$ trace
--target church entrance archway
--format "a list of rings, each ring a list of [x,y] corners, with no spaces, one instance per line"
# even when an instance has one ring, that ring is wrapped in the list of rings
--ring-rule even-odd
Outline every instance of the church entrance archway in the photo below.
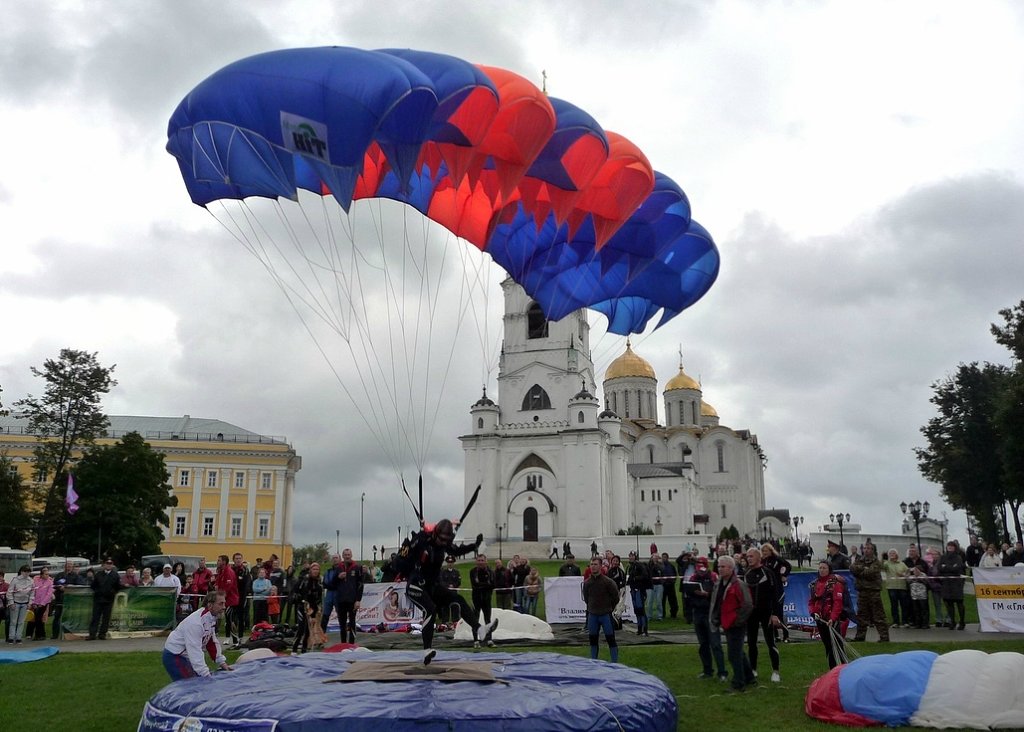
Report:
[[[538,513],[536,509],[532,507],[527,507],[523,513],[523,541],[532,542],[538,541]]]

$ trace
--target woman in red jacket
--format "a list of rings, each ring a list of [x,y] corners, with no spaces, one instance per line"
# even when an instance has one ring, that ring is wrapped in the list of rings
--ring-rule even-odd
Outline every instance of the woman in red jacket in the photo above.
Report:
[[[843,598],[846,591],[845,582],[839,575],[834,574],[830,564],[823,560],[818,564],[818,577],[811,583],[808,604],[809,611],[815,619],[820,638],[825,648],[829,669],[833,668],[839,663],[847,663],[847,657],[843,639],[845,628],[841,626],[849,621],[843,618]]]

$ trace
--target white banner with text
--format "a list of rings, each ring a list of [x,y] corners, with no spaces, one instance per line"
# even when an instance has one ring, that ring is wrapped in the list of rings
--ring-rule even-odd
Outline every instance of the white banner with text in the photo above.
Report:
[[[973,577],[981,632],[1024,632],[1024,566],[987,568],[973,568]]]
[[[562,623],[584,623],[586,615],[586,608],[582,595],[582,587],[583,581],[581,577],[550,577],[544,579],[544,591],[545,619],[549,624]],[[635,623],[635,615],[629,594],[628,588],[626,588],[624,598],[620,603],[623,607],[621,618]]]

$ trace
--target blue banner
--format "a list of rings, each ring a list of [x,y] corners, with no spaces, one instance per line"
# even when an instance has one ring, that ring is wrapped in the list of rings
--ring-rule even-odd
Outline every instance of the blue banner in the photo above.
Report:
[[[808,603],[810,596],[810,587],[817,578],[817,573],[804,572],[791,574],[786,588],[783,607],[784,615],[784,621],[788,626],[796,627],[815,628],[815,622],[808,609]],[[851,574],[848,570],[840,570],[834,573],[845,578],[847,590],[850,595],[852,608],[857,608],[857,594]],[[850,616],[850,627],[856,627],[856,617]]]

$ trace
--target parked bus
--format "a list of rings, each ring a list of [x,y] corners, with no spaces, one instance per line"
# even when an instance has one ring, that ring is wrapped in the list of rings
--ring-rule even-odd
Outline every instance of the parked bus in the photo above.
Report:
[[[14,549],[7,547],[0,547],[0,570],[3,574],[4,579],[8,582],[17,575],[20,567],[27,565],[32,567],[32,553],[26,550]]]

